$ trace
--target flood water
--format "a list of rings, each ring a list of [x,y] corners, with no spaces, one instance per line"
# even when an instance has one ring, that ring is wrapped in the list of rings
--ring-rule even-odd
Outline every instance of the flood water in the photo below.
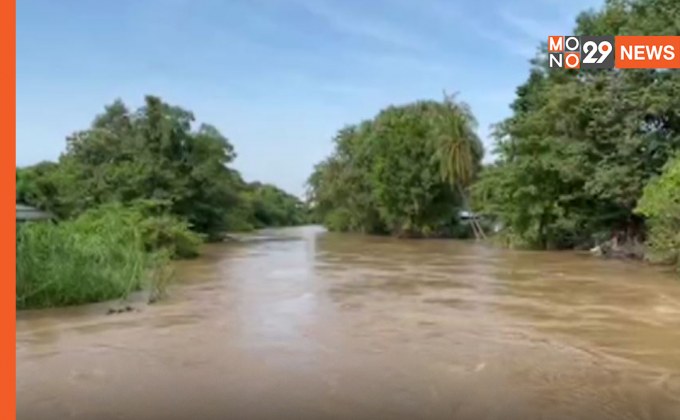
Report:
[[[575,253],[523,252],[505,250],[463,241],[412,241],[326,233],[315,227],[272,231],[276,239],[209,246],[203,258],[177,264],[176,280],[167,299],[151,306],[136,304],[137,311],[106,316],[107,305],[19,313],[17,323],[17,407],[19,419],[506,419],[680,419],[680,283],[671,272],[634,262],[609,261]]]

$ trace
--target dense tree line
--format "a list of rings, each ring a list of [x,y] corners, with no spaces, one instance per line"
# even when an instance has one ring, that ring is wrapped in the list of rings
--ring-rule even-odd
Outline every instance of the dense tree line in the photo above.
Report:
[[[257,183],[246,183],[237,171],[229,167],[236,156],[233,146],[215,127],[203,123],[196,128],[194,115],[185,109],[167,104],[156,97],[147,96],[144,106],[134,111],[129,110],[123,102],[117,101],[106,107],[103,113],[95,118],[91,126],[68,137],[66,150],[56,162],[44,162],[30,167],[17,169],[17,200],[52,212],[62,219],[74,218],[86,211],[108,203],[143,206],[148,214],[167,214],[187,223],[192,230],[203,235],[208,239],[216,239],[227,230],[243,230],[257,227],[302,224],[305,219],[305,208],[300,200],[274,186]]]
[[[680,70],[549,70],[545,53],[536,55],[527,81],[517,89],[511,116],[494,127],[496,162],[480,169],[482,149],[474,133],[474,119],[467,108],[447,97],[443,103],[423,101],[403,106],[390,106],[372,119],[340,130],[334,139],[335,149],[330,157],[318,164],[308,183],[315,219],[334,230],[413,236],[458,235],[470,229],[461,229],[456,217],[470,202],[477,213],[501,228],[500,236],[508,245],[544,248],[588,247],[605,242],[639,244],[648,241],[651,253],[676,261],[680,247],[680,183],[678,175],[680,144]],[[607,0],[601,9],[584,12],[577,18],[575,35],[680,35],[680,3],[676,0]]]
[[[215,127],[205,124],[195,127],[194,117],[189,111],[165,103],[150,95],[141,108],[131,112],[120,100],[108,106],[97,116],[89,128],[68,137],[66,150],[56,162],[45,162],[17,170],[17,201],[52,212],[58,219],[58,223],[28,223],[17,226],[17,309],[69,305],[120,298],[136,290],[148,289],[150,302],[161,296],[172,274],[170,259],[197,256],[202,240],[217,240],[227,231],[300,224],[306,222],[307,210],[300,200],[272,185],[245,182],[237,171],[229,167],[236,155],[232,145]]]
[[[348,126],[339,131],[334,139],[335,149],[332,155],[318,165],[309,179],[309,195],[317,219],[333,230],[404,236],[460,236],[468,233],[468,229],[459,225],[458,214],[466,205],[466,190],[478,172],[483,151],[481,143],[475,134],[475,122],[466,105],[455,101],[453,97],[446,97],[444,101],[422,101],[402,106],[391,106],[382,111],[374,118],[356,125]]]
[[[560,248],[591,245],[612,237],[630,241],[644,241],[647,231],[644,215],[653,213],[635,211],[646,185],[661,173],[666,164],[680,149],[680,72],[673,70],[600,70],[579,71],[548,69],[544,56],[535,59],[528,81],[517,89],[511,117],[497,125],[495,134],[498,159],[495,164],[485,169],[474,189],[475,202],[481,211],[493,215],[503,224],[505,237],[510,244],[546,248]],[[680,3],[676,0],[609,0],[601,10],[582,13],[577,20],[575,33],[587,35],[680,35]]]

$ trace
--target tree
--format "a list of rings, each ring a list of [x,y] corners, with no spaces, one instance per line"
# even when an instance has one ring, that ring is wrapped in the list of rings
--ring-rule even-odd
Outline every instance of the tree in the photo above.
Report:
[[[638,204],[637,212],[649,218],[650,229],[649,244],[652,250],[652,258],[659,261],[675,264],[680,264],[680,156],[670,161],[665,167],[662,175],[654,179],[645,187],[643,195]]]
[[[471,223],[476,238],[484,238],[485,234],[475,215],[468,204],[467,189],[475,178],[480,169],[480,163],[483,153],[481,142],[475,132],[476,126],[476,121],[470,109],[464,104],[458,104],[454,101],[454,97],[445,95],[443,111],[436,117],[440,120],[436,130],[439,146],[437,151],[442,179],[446,181],[459,192],[465,210],[472,214]]]
[[[331,229],[372,233],[388,233],[400,236],[424,236],[461,235],[463,230],[457,221],[463,197],[456,189],[456,185],[465,186],[474,178],[481,161],[481,144],[473,132],[473,121],[466,107],[448,98],[445,102],[421,101],[401,106],[391,106],[383,110],[373,119],[354,126],[345,127],[336,135],[334,153],[318,165],[309,180],[309,196],[318,217]]]
[[[245,198],[248,186],[241,178],[240,174],[229,166],[236,157],[233,146],[213,125],[201,124],[196,128],[194,115],[189,111],[163,102],[159,97],[146,96],[144,106],[132,112],[120,101],[115,101],[96,117],[88,129],[76,132],[67,138],[66,149],[57,163],[46,163],[17,170],[17,199],[53,212],[63,218],[72,218],[88,210],[110,203],[121,203],[128,206],[143,200],[157,204],[158,208],[189,223],[192,229],[211,239],[217,239],[225,231],[250,227],[251,211]],[[303,210],[299,208],[300,214],[288,214],[276,223],[299,222]]]
[[[587,246],[614,236],[636,241],[645,237],[644,218],[634,211],[646,184],[660,172],[667,161],[680,147],[680,73],[676,70],[597,70],[581,71],[548,69],[544,57],[537,56],[527,82],[517,89],[517,96],[512,106],[513,115],[498,125],[495,133],[498,162],[486,171],[472,189],[482,211],[494,214],[505,227],[504,234],[511,243],[541,248]],[[602,10],[582,13],[577,20],[576,34],[598,35],[635,34],[643,35],[680,34],[680,3],[672,0],[608,0]]]

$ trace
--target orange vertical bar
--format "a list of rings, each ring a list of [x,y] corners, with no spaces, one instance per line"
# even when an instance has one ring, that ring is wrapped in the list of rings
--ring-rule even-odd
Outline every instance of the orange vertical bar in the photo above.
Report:
[[[16,0],[2,0],[0,4],[0,41],[1,79],[0,94],[1,98],[0,109],[0,215],[1,219],[0,240],[0,305],[0,373],[2,381],[0,395],[0,419],[16,419],[16,297],[16,252],[15,201],[16,133],[15,129],[16,117]]]

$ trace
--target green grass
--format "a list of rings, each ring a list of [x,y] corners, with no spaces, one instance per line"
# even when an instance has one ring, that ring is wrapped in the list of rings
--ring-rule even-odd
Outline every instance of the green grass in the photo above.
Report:
[[[86,216],[57,224],[46,222],[28,223],[17,227],[17,263],[16,305],[18,309],[65,306],[123,298],[133,291],[139,290],[155,277],[153,273],[167,263],[167,258],[159,258],[145,250],[144,241],[140,232],[131,219],[120,212],[106,212],[96,217]]]
[[[112,217],[131,225],[138,230],[142,237],[144,247],[149,254],[161,251],[166,251],[171,259],[179,259],[192,258],[199,255],[199,247],[205,238],[191,230],[187,222],[158,208],[159,204],[153,200],[144,200],[127,206],[120,203],[109,203],[90,210],[78,218],[82,221],[94,222]]]

